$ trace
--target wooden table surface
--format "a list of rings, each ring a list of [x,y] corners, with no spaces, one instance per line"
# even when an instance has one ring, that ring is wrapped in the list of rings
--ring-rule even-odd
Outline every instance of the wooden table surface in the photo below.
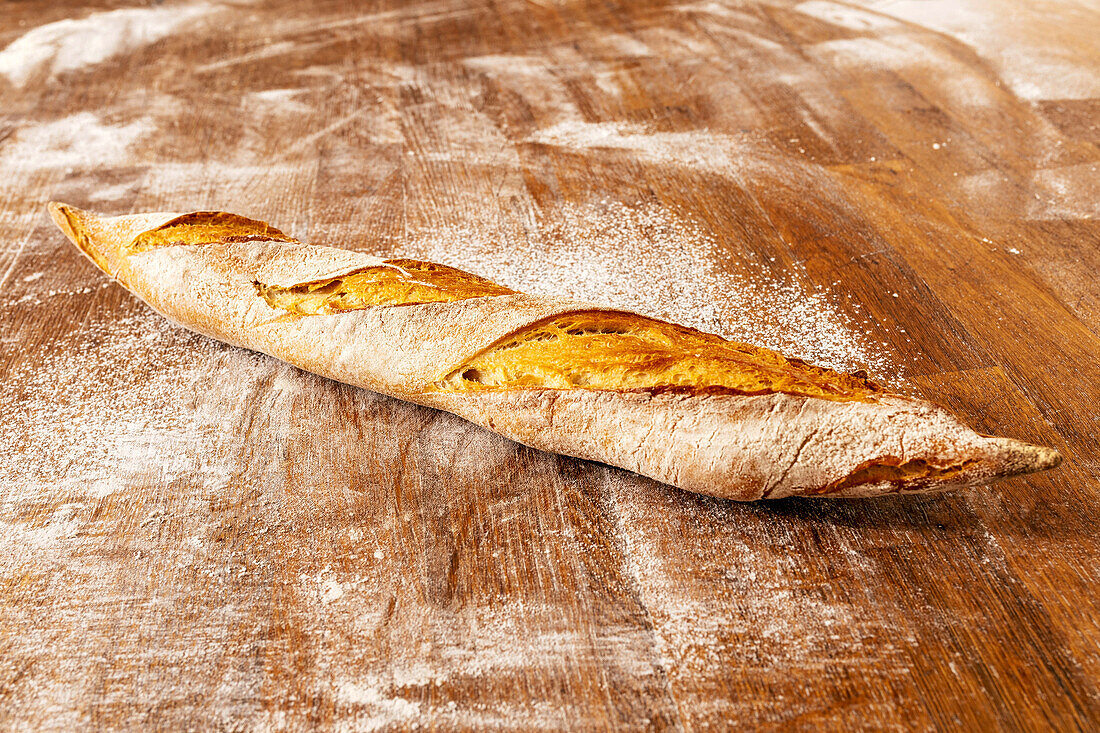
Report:
[[[1100,728],[1100,368],[1100,7],[1088,0],[697,0],[432,0],[424,2],[24,2],[0,3],[0,730],[355,730],[1064,729]],[[262,218],[309,242],[444,261],[532,292],[577,296],[630,307],[873,376],[946,405],[979,430],[1056,446],[1067,459],[1058,471],[952,495],[850,502],[793,500],[746,505],[694,496],[613,468],[525,449],[454,417],[316,378],[270,359],[197,337],[162,320],[77,255],[44,214],[50,198],[110,213],[218,208]]]

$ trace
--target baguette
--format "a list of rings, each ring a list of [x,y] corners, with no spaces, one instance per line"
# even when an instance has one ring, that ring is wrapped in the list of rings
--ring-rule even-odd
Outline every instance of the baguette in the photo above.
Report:
[[[105,218],[56,202],[48,210],[59,227],[96,265],[168,319],[207,336],[270,355],[325,377],[452,413],[527,446],[614,465],[693,492],[743,501],[792,496],[854,497],[937,491],[1055,467],[1061,458],[1054,449],[978,434],[935,405],[891,392],[865,378],[816,367],[771,351],[624,311],[577,301],[530,296],[450,267],[413,260],[384,260],[343,249],[302,244],[263,222],[223,212],[155,213]]]

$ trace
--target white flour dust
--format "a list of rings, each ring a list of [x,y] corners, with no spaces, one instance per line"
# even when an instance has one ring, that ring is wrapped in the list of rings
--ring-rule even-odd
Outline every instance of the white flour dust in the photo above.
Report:
[[[1028,219],[1036,220],[1065,219],[1100,219],[1100,166],[1091,162],[1076,165],[1045,169],[1035,172],[1032,182],[1033,190],[1032,198],[1028,203]]]
[[[204,3],[168,7],[134,8],[94,13],[82,19],[66,19],[36,27],[0,50],[0,75],[6,76],[14,85],[22,87],[39,69],[53,75],[94,65],[113,57],[150,44],[170,34],[181,25],[209,12],[212,6]]]
[[[86,111],[46,123],[30,124],[19,129],[15,134],[0,150],[0,169],[25,173],[42,170],[72,168],[95,169],[127,162],[129,146],[154,128],[147,119],[139,119],[122,125],[112,125],[104,122],[94,113]]]
[[[386,686],[383,681],[370,679],[356,679],[354,680],[336,680],[333,686],[336,705],[353,712],[337,724],[337,730],[374,731],[390,727],[399,722],[408,724],[422,715],[420,704],[400,697],[390,697],[384,694]]]
[[[795,6],[794,10],[803,14],[811,16],[848,29],[859,31],[880,31],[897,29],[900,23],[883,15],[846,4],[824,0],[811,0]]]
[[[1095,64],[1096,32],[1100,19],[1095,5],[1062,3],[1055,14],[1042,4],[1023,0],[862,0],[859,4],[881,16],[888,16],[910,24],[911,30],[924,29],[953,38],[991,63],[1014,93],[1026,100],[1057,99],[1088,99],[1100,96],[1100,75]]]
[[[638,157],[656,162],[672,163],[698,170],[729,174],[744,166],[753,164],[759,156],[753,154],[751,141],[705,131],[675,132],[653,132],[640,125],[621,123],[592,123],[577,119],[558,123],[529,137],[527,141],[575,149],[609,148],[629,151]]]
[[[747,680],[760,679],[775,686],[777,673],[786,672],[796,679],[832,664],[839,670],[873,656],[878,669],[885,677],[904,679],[912,675],[906,651],[919,643],[909,628],[894,619],[895,610],[887,602],[872,612],[832,588],[830,582],[804,573],[804,560],[790,550],[784,520],[745,514],[720,504],[685,505],[681,497],[633,476],[610,472],[611,506],[625,546],[626,567],[652,623],[656,650],[674,696],[679,699],[689,728],[710,727],[708,720],[755,719],[762,711],[723,696],[713,697],[698,681],[712,677],[714,669],[734,668]],[[845,582],[857,587],[871,579],[875,569],[845,547]],[[671,540],[679,549],[669,552]]]
[[[222,358],[233,358],[247,374],[250,360],[246,354],[189,333],[142,307],[136,315],[90,324],[74,336],[80,341],[71,351],[55,352],[45,349],[16,360],[7,381],[20,387],[0,392],[0,414],[4,414],[4,429],[0,434],[0,505],[61,498],[96,499],[133,486],[142,479],[163,486],[181,474],[200,475],[207,486],[223,485],[228,476],[229,464],[205,453],[205,433],[221,428],[222,414],[215,407],[218,401],[197,398],[216,389],[210,376]]]

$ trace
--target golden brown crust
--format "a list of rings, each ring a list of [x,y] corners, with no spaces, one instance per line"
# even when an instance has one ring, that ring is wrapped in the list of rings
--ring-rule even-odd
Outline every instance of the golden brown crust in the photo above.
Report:
[[[446,391],[531,388],[576,389],[758,395],[777,392],[838,401],[870,401],[885,390],[864,379],[808,365],[760,347],[725,340],[716,336],[625,311],[576,311],[540,321],[512,333],[444,375],[434,388]]]
[[[510,438],[539,448],[609,463],[691,490],[739,500],[797,495],[854,496],[941,490],[1052,467],[1061,459],[1055,450],[979,435],[934,405],[892,394],[862,378],[822,369],[772,352],[637,315],[587,304],[524,295],[452,268],[412,260],[384,261],[349,251],[298,243],[263,222],[216,212],[101,217],[53,203],[49,211],[63,231],[94,262],[165,316],[212,337],[264,352],[321,375],[455,413]]]
[[[49,210],[52,218],[65,235],[88,257],[101,269],[111,275],[111,270],[101,248],[93,244],[91,233],[77,210],[71,207],[51,202]]]
[[[511,294],[516,292],[473,274],[438,264],[403,259],[385,261],[384,266],[367,268],[335,278],[330,278],[288,286],[269,285],[258,281],[254,283],[258,293],[271,306],[297,316],[329,315],[334,313],[380,306],[412,305],[430,302],[450,302],[476,297],[487,297]]]
[[[939,481],[948,480],[959,475],[976,462],[972,459],[959,460],[940,466],[935,465],[924,459],[914,459],[906,461],[894,456],[887,456],[882,458],[866,461],[844,478],[827,485],[820,490],[821,494],[844,492],[866,485],[889,484],[900,488],[906,486],[914,487],[930,481]]]
[[[133,253],[164,246],[185,245],[263,240],[290,242],[298,241],[287,236],[277,229],[264,222],[225,212],[194,212],[179,216],[159,226],[139,234],[126,247],[128,252]]]

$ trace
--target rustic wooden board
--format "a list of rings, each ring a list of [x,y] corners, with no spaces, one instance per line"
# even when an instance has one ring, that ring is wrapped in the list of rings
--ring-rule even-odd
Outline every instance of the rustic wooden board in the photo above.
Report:
[[[0,611],[0,729],[685,729],[1088,729],[1100,726],[1100,424],[1100,59],[1097,6],[1072,0],[639,2],[592,0],[144,4],[0,3]],[[266,219],[304,240],[444,261],[523,289],[610,301],[875,376],[943,403],[982,430],[1056,446],[1067,459],[1057,472],[955,495],[860,502],[786,501],[746,506],[687,494],[618,470],[522,448],[453,417],[349,388],[190,334],[163,321],[81,259],[44,216],[51,197],[110,213],[218,207]]]

